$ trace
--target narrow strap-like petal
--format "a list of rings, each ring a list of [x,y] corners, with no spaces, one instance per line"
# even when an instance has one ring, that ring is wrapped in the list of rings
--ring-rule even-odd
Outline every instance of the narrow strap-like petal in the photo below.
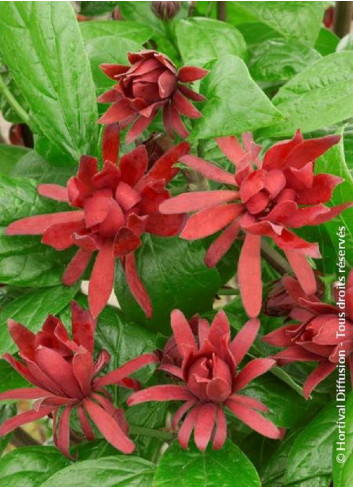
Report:
[[[323,362],[318,365],[311,373],[308,377],[303,386],[303,392],[305,399],[308,399],[315,387],[331,374],[336,368],[336,364],[326,361],[328,362]]]
[[[194,400],[190,400],[185,402],[178,408],[173,417],[172,420],[171,424],[173,429],[175,430],[178,424],[185,414],[195,405],[197,401],[196,398]]]
[[[286,250],[285,253],[291,267],[297,277],[300,284],[306,294],[311,295],[315,294],[317,288],[317,284],[315,275],[313,270],[308,262],[307,258],[302,253],[295,251],[290,250]]]
[[[56,441],[56,446],[67,458],[71,458],[69,447],[70,445],[70,418],[72,406],[67,406],[63,411],[61,415],[58,423]]]
[[[77,381],[84,396],[89,396],[91,391],[91,383],[93,375],[93,362],[92,353],[86,350],[80,351],[73,356],[72,363],[72,367],[74,375]]]
[[[179,351],[181,355],[184,355],[191,350],[197,350],[196,340],[193,334],[190,326],[183,313],[179,309],[174,309],[171,314],[171,325],[176,343]]]
[[[128,398],[127,403],[129,406],[146,402],[151,401],[183,401],[194,400],[194,397],[184,385],[163,384],[165,385],[153,386],[134,393]]]
[[[238,198],[238,193],[234,191],[222,190],[217,191],[204,191],[181,194],[165,201],[159,207],[160,212],[164,214],[174,214],[197,211],[230,201]]]
[[[146,176],[146,181],[153,179],[154,180],[158,180],[162,179],[166,182],[169,182],[171,178],[175,175],[175,168],[172,167],[190,150],[190,146],[187,142],[183,142],[171,148],[158,159],[149,171]]]
[[[77,411],[80,424],[83,433],[87,440],[92,440],[95,438],[94,435],[92,428],[85,412],[81,404],[77,406]]]
[[[58,224],[51,225],[43,234],[42,243],[50,246],[59,251],[64,250],[74,245],[73,234],[77,232],[84,227],[84,220],[82,219],[81,221]]]
[[[256,235],[246,234],[240,255],[238,266],[238,278],[240,291],[243,305],[249,317],[257,317],[260,313],[262,302],[261,260],[260,252],[261,244],[261,237]]]
[[[125,138],[126,144],[131,144],[150,124],[153,120],[156,114],[154,113],[149,117],[139,117],[129,130]]]
[[[224,412],[221,406],[218,406],[217,409],[216,428],[213,437],[213,442],[212,446],[214,450],[220,450],[223,446],[226,440],[227,432],[227,426],[226,417]]]
[[[198,414],[200,409],[200,405],[196,405],[187,415],[184,421],[179,429],[178,436],[178,440],[183,449],[187,449],[191,435],[195,425]]]
[[[214,164],[192,155],[186,155],[181,158],[180,161],[185,164],[189,167],[197,171],[201,174],[208,179],[225,184],[235,186],[235,176]]]
[[[107,441],[116,448],[124,453],[128,454],[133,452],[135,448],[134,444],[122,430],[119,425],[116,419],[115,419],[97,404],[89,399],[83,400],[84,406],[92,420],[94,422],[98,429]]]
[[[109,161],[115,164],[117,164],[120,142],[120,133],[119,124],[111,124],[106,126],[103,133],[102,148],[102,157],[103,161]]]
[[[217,265],[230,248],[235,240],[239,232],[240,228],[239,221],[235,220],[215,239],[208,249],[205,256],[205,264],[209,267],[213,267]]]
[[[236,365],[239,365],[255,340],[257,336],[260,326],[260,321],[257,319],[249,319],[238,333],[232,342],[230,348],[232,352]]]
[[[198,67],[190,66],[183,66],[178,72],[178,77],[180,81],[184,83],[188,83],[196,81],[201,79],[205,77],[209,72],[208,70]]]
[[[267,406],[265,404],[258,400],[251,397],[239,394],[234,394],[229,398],[235,401],[245,405],[253,409],[255,409],[264,412],[268,412],[269,410]]]
[[[176,90],[173,96],[173,103],[178,112],[186,117],[194,119],[202,117],[202,115],[188,100],[179,90]]]
[[[306,350],[300,346],[291,346],[280,352],[273,355],[273,357],[279,365],[283,365],[295,362],[302,362],[300,361],[309,362],[322,361],[322,356],[312,352]]]
[[[138,357],[131,360],[119,367],[113,371],[99,378],[95,382],[95,386],[103,386],[107,385],[118,384],[125,378],[134,373],[138,370],[148,365],[153,364],[157,364],[158,360],[157,356],[153,354],[143,354]]]
[[[36,399],[52,395],[50,392],[43,389],[37,388],[18,388],[16,389],[9,390],[0,393],[0,401],[7,400],[19,400]]]
[[[87,268],[93,253],[89,251],[86,251],[82,249],[79,249],[74,256],[66,268],[62,279],[64,284],[70,286],[77,282],[79,280],[86,269]]]
[[[234,388],[238,391],[245,387],[246,385],[254,379],[262,375],[272,368],[276,363],[273,359],[267,358],[256,358],[245,365],[245,366],[236,377]]]
[[[149,295],[138,274],[136,266],[135,257],[134,253],[130,253],[125,257],[124,262],[124,267],[126,279],[132,294],[145,313],[148,318],[151,318],[152,314],[152,304]]]
[[[93,316],[95,319],[97,317],[106,305],[113,289],[115,270],[115,258],[113,252],[113,242],[108,239],[99,251],[95,261],[89,283],[89,294],[88,294],[90,309]]]
[[[41,235],[51,226],[55,224],[74,222],[82,221],[84,215],[83,211],[68,211],[66,212],[59,212],[51,214],[46,214],[28,217],[19,220],[14,222],[7,227],[5,233],[7,235]]]
[[[198,413],[195,424],[195,428],[194,435],[195,443],[197,447],[200,451],[205,451],[210,440],[214,427],[216,421],[217,409],[217,405],[213,403],[206,403],[201,406]]]
[[[17,415],[5,421],[0,427],[0,436],[4,436],[18,427],[23,425],[37,420],[47,415],[52,411],[52,407],[48,407],[37,410],[39,411],[34,410],[30,410],[23,413]]]
[[[64,202],[68,202],[68,197],[67,188],[63,186],[55,184],[40,184],[37,188],[38,192],[41,196],[49,198],[57,201]]]
[[[236,166],[240,163],[244,156],[245,152],[242,147],[238,140],[233,136],[228,136],[224,137],[216,138],[216,142],[220,149],[225,155],[229,160],[231,162]]]

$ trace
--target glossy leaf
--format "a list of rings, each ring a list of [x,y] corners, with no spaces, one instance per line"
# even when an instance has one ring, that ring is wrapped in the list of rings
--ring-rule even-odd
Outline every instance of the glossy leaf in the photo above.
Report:
[[[322,56],[326,56],[335,52],[340,39],[330,30],[323,27],[319,30],[319,35],[315,43],[314,47]]]
[[[30,108],[30,124],[34,132],[44,135],[58,151],[68,156],[68,161],[72,160],[77,162],[81,154],[95,154],[98,134],[95,93],[89,65],[73,10],[69,2],[3,2],[0,8],[0,42],[3,57],[15,81]]]
[[[178,45],[184,64],[200,66],[212,60],[229,54],[241,57],[244,57],[246,53],[246,45],[243,37],[239,31],[234,27],[217,20],[199,17],[195,17],[177,21],[175,31]]]
[[[216,61],[211,68],[211,73],[201,82],[201,92],[205,95],[207,100],[203,106],[203,117],[196,122],[191,136],[195,139],[200,139],[238,134],[274,124],[282,119],[281,113],[275,108],[267,97],[252,79],[244,62],[236,56],[225,56]]]
[[[29,149],[21,146],[16,146],[4,144],[0,144],[0,173],[6,175],[10,175],[13,169],[20,159],[31,151]]]
[[[124,487],[131,486],[135,487],[146,486],[151,486],[155,468],[154,464],[146,460],[133,456],[128,456],[118,455],[99,458],[95,460],[94,464],[89,460],[76,463],[55,473],[53,476],[42,482],[42,486],[57,487]]]
[[[56,448],[47,446],[35,446],[19,448],[7,454],[0,459],[0,484],[4,487],[38,487],[53,474],[66,466],[70,465],[70,461],[62,455]]]
[[[158,487],[175,487],[177,481],[177,486],[186,487],[208,487],[211,485],[215,487],[256,487],[260,486],[260,482],[259,477],[254,467],[250,461],[246,456],[235,444],[228,440],[220,451],[215,451],[209,447],[204,453],[197,450],[195,446],[190,446],[189,450],[183,450],[177,441],[172,443],[162,457],[158,465],[154,481],[154,485]]]
[[[210,309],[215,295],[221,285],[221,277],[216,268],[210,269],[204,265],[205,246],[199,241],[189,242],[176,238],[164,238],[152,236],[147,236],[142,247],[137,252],[137,262],[140,276],[147,289],[152,301],[153,309],[153,318],[147,323],[147,327],[170,334],[170,311],[177,307],[188,316],[205,311]],[[120,305],[128,320],[135,321],[142,324],[146,324],[146,318],[132,296],[127,286],[124,274],[119,266],[117,272],[115,289]]]
[[[130,21],[125,21],[123,22],[106,20],[102,21],[95,20],[93,21],[80,23],[80,29],[84,42],[96,38],[111,36],[118,38],[130,39],[138,43],[144,43],[152,36],[152,30],[146,25],[142,25],[136,22]],[[123,51],[117,42],[115,46],[116,51]],[[95,2],[84,2],[84,4],[91,3],[97,3]]]
[[[353,77],[353,54],[350,50],[329,55],[309,66],[295,76],[281,88],[273,99],[273,103],[286,117],[287,121],[262,131],[261,135],[282,136],[292,136],[295,130],[300,127],[303,132],[313,131],[342,121],[353,116],[353,93],[351,89]]]
[[[8,332],[7,324],[7,320],[11,318],[21,323],[34,332],[39,331],[48,315],[51,314],[55,315],[60,313],[70,302],[74,297],[78,290],[78,286],[68,287],[61,285],[59,286],[42,289],[38,288],[30,291],[12,302],[3,308],[0,313],[0,355],[6,352],[11,353],[17,352],[17,347],[13,342]]]

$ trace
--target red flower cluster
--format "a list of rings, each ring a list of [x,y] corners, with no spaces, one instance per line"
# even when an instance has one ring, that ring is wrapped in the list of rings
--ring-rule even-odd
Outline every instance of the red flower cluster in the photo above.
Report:
[[[42,242],[58,250],[63,250],[77,245],[79,249],[67,267],[63,277],[64,284],[71,285],[80,279],[90,262],[92,255],[97,252],[89,284],[89,304],[92,315],[96,318],[106,304],[112,291],[114,282],[115,260],[120,259],[125,270],[126,278],[132,293],[149,318],[152,314],[152,306],[148,295],[137,273],[134,252],[141,244],[141,235],[146,232],[161,236],[172,236],[178,233],[183,223],[184,215],[170,216],[162,215],[158,209],[160,204],[170,196],[164,185],[179,171],[171,168],[180,158],[188,152],[189,146],[185,141],[170,149],[156,161],[152,168],[148,170],[148,157],[146,149],[142,144],[122,157],[117,165],[118,151],[119,147],[117,127],[113,125],[106,128],[103,141],[103,169],[99,171],[97,159],[89,156],[82,156],[77,176],[70,178],[67,187],[50,184],[38,185],[38,194],[58,201],[67,202],[78,210],[27,217],[9,225],[6,231],[6,235],[43,235]]]
[[[212,244],[207,252],[205,261],[208,266],[215,266],[229,249],[241,230],[246,234],[238,265],[238,275],[240,291],[245,309],[250,317],[257,317],[260,311],[262,300],[261,265],[260,258],[261,236],[270,237],[284,252],[301,285],[307,294],[315,294],[316,286],[315,275],[305,257],[320,258],[320,253],[317,243],[310,243],[291,232],[289,228],[298,228],[310,225],[318,225],[331,219],[353,204],[349,203],[329,208],[322,204],[330,200],[334,189],[343,179],[329,174],[314,174],[314,161],[340,140],[340,136],[329,136],[305,141],[298,130],[292,140],[277,143],[267,150],[262,161],[258,156],[261,147],[254,144],[250,136],[245,134],[243,149],[235,137],[223,137],[216,140],[219,147],[234,166],[233,174],[209,162],[191,155],[184,156],[180,161],[209,179],[227,185],[228,189],[181,194],[161,204],[160,211],[165,214],[174,214],[197,211],[188,220],[181,234],[182,238],[192,240],[209,236],[224,228],[223,232]]]
[[[187,100],[203,101],[204,97],[190,89],[186,84],[204,78],[209,71],[198,67],[185,66],[178,71],[169,58],[159,52],[151,50],[147,50],[136,53],[129,53],[128,58],[131,66],[108,64],[100,65],[106,75],[119,83],[98,98],[99,103],[114,103],[98,121],[107,125],[118,122],[122,130],[133,123],[126,137],[126,142],[130,143],[146,129],[155,117],[159,109],[163,107],[163,120],[166,131],[172,136],[174,130],[184,139],[188,134],[180,116],[181,114],[189,118],[199,118],[202,114]]]
[[[281,365],[297,362],[318,362],[319,364],[309,376],[303,387],[304,394],[307,399],[315,387],[333,372],[339,362],[340,351],[343,351],[353,374],[353,271],[350,271],[345,294],[345,309],[341,309],[343,302],[339,298],[339,292],[342,288],[336,288],[335,297],[338,305],[327,304],[314,297],[307,297],[295,279],[287,277],[283,282],[289,297],[296,306],[291,309],[290,316],[300,323],[288,324],[266,335],[262,340],[274,346],[286,348],[272,357]]]
[[[251,361],[238,373],[237,368],[247,353],[258,333],[259,323],[257,319],[250,319],[231,342],[229,323],[224,311],[218,311],[210,327],[206,319],[197,319],[192,328],[180,310],[173,310],[171,317],[171,324],[174,335],[167,345],[167,350],[161,365],[160,369],[173,376],[179,383],[148,387],[133,394],[128,400],[128,406],[150,401],[186,401],[175,413],[172,422],[174,429],[185,415],[177,437],[183,448],[187,448],[193,429],[195,442],[198,448],[203,452],[212,438],[214,449],[220,449],[225,442],[227,430],[224,408],[228,408],[236,417],[252,428],[265,436],[276,439],[282,437],[282,431],[257,411],[268,412],[267,406],[257,400],[239,393],[250,381],[268,371],[276,363],[271,359],[256,359]],[[195,336],[192,329],[198,330]]]
[[[0,437],[25,424],[49,415],[53,418],[53,438],[56,445],[63,454],[69,457],[70,435],[70,417],[72,410],[76,409],[83,435],[89,440],[94,438],[90,419],[109,443],[124,453],[131,453],[134,449],[134,444],[128,437],[128,427],[122,410],[115,408],[105,386],[113,384],[132,389],[141,387],[137,381],[128,377],[137,370],[149,364],[158,362],[157,356],[150,354],[145,354],[102,376],[97,376],[110,360],[109,354],[103,350],[98,356],[95,362],[93,358],[95,322],[90,312],[80,308],[76,303],[72,303],[72,340],[61,320],[53,316],[48,317],[39,333],[35,334],[19,323],[9,320],[9,330],[13,340],[17,344],[22,362],[7,353],[3,357],[19,374],[36,387],[14,389],[0,394],[0,400],[24,399],[36,401],[32,410],[17,415],[5,421],[0,428]]]

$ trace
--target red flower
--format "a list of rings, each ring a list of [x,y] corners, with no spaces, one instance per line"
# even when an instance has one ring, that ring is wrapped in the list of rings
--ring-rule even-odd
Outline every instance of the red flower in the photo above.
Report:
[[[287,275],[276,281],[274,283],[267,297],[263,308],[266,315],[275,317],[282,316],[288,316],[294,308],[296,308],[298,304],[298,298],[305,298],[311,301],[320,301],[320,300],[324,293],[324,285],[320,278],[319,274],[315,271],[316,282],[317,286],[316,295],[306,295],[299,283],[298,280]]]
[[[308,361],[318,362],[319,364],[309,376],[303,387],[304,394],[307,399],[315,387],[333,372],[339,362],[340,352],[344,351],[346,359],[353,373],[353,271],[351,271],[347,283],[345,298],[345,310],[340,307],[310,299],[300,294],[300,289],[293,278],[287,277],[285,284],[286,288],[292,299],[297,305],[291,312],[291,317],[300,322],[295,324],[288,324],[266,335],[262,340],[276,347],[282,347],[286,349],[272,356],[281,365],[297,362]],[[338,301],[339,289],[336,289],[336,300]],[[342,323],[345,323],[345,331],[342,333]]]
[[[113,288],[116,257],[121,260],[131,292],[149,317],[153,314],[149,297],[137,274],[134,252],[141,244],[141,235],[146,232],[161,236],[172,236],[178,233],[184,219],[183,215],[171,216],[160,215],[158,205],[170,196],[164,185],[178,172],[171,167],[187,152],[190,146],[184,142],[170,149],[148,170],[148,156],[144,146],[139,146],[121,158],[117,167],[118,140],[115,126],[107,126],[103,142],[103,169],[99,172],[97,159],[89,156],[82,156],[77,176],[71,178],[66,187],[49,184],[38,185],[38,191],[40,195],[59,201],[67,202],[78,210],[28,217],[15,222],[8,226],[6,235],[43,235],[42,242],[58,250],[63,250],[77,245],[79,249],[67,267],[63,277],[64,284],[71,285],[81,277],[88,265],[93,254],[97,252],[89,284],[89,304],[92,315],[96,318],[106,304]]]
[[[128,427],[122,410],[115,408],[105,386],[113,384],[135,389],[140,387],[138,381],[127,377],[147,364],[156,363],[157,359],[153,354],[145,354],[130,361],[106,375],[98,376],[99,372],[106,366],[110,358],[104,349],[98,356],[95,362],[93,358],[95,322],[90,312],[80,308],[76,303],[72,303],[72,340],[61,320],[50,315],[44,323],[40,332],[35,334],[22,325],[10,319],[8,323],[12,339],[17,344],[22,362],[9,354],[2,356],[19,374],[36,387],[13,389],[0,394],[0,401],[16,399],[36,400],[32,409],[7,420],[0,426],[0,436],[4,436],[19,426],[49,415],[53,418],[53,435],[54,443],[63,454],[69,457],[70,431],[70,418],[72,410],[76,409],[83,435],[89,440],[94,438],[90,420],[94,423],[103,436],[116,448],[125,453],[131,453],[134,449],[134,445],[127,435]]]
[[[182,157],[180,161],[197,171],[209,179],[227,185],[227,190],[204,191],[178,195],[161,204],[160,211],[165,214],[197,211],[188,220],[181,234],[182,238],[192,240],[211,235],[224,228],[224,232],[214,241],[208,250],[205,259],[206,264],[211,267],[216,265],[232,245],[241,230],[246,234],[238,265],[238,275],[240,291],[245,309],[250,317],[256,317],[260,311],[262,299],[261,268],[260,258],[261,236],[270,237],[284,252],[301,285],[307,294],[315,293],[316,283],[314,274],[305,256],[320,258],[320,252],[317,243],[309,243],[291,232],[288,228],[298,228],[309,225],[317,225],[330,220],[352,204],[348,203],[330,208],[321,204],[330,200],[333,190],[342,180],[332,174],[313,174],[314,160],[339,141],[340,136],[331,136],[315,139],[304,140],[299,130],[292,140],[277,143],[266,152],[262,162],[258,157],[260,147],[254,144],[248,133],[244,137],[244,150],[235,137],[223,137],[217,139],[217,144],[234,166],[233,174],[211,163],[190,155]]]
[[[99,120],[100,123],[109,124],[119,122],[122,129],[133,123],[126,137],[126,142],[130,143],[147,128],[156,115],[159,109],[163,107],[163,120],[166,130],[171,137],[175,130],[183,139],[189,134],[181,119],[180,114],[190,118],[199,118],[202,114],[187,100],[203,101],[205,97],[193,91],[185,84],[204,78],[209,71],[201,68],[186,66],[178,70],[166,56],[156,51],[147,50],[136,53],[129,53],[128,58],[131,66],[104,64],[100,66],[105,74],[119,83],[98,98],[99,103],[114,103]]]
[[[129,406],[149,401],[184,401],[183,405],[176,411],[172,421],[174,429],[185,415],[177,436],[181,445],[186,450],[193,429],[196,446],[204,451],[212,438],[214,449],[220,449],[225,442],[227,429],[224,408],[228,408],[235,416],[253,429],[270,438],[280,438],[283,432],[257,411],[267,412],[267,407],[258,400],[238,393],[242,389],[253,379],[268,371],[276,363],[270,359],[256,359],[251,361],[238,373],[237,368],[249,349],[257,334],[260,322],[255,318],[248,321],[232,342],[230,338],[230,329],[228,319],[223,311],[219,311],[212,323],[211,328],[205,319],[198,319],[198,332],[196,337],[181,311],[173,310],[171,317],[171,323],[174,334],[174,338],[180,358],[174,350],[173,346],[170,342],[168,352],[159,368],[179,380],[179,384],[168,384],[150,387],[135,393],[127,400]]]

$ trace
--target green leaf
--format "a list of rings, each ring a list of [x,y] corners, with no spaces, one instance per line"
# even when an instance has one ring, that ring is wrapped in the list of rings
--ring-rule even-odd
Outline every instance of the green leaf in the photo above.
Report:
[[[16,413],[17,409],[15,404],[3,404],[5,405],[0,405],[0,424],[1,424],[6,420],[12,417],[17,414]],[[8,433],[8,434],[0,438],[0,457],[6,448],[11,438],[12,434],[13,433]],[[0,475],[0,483],[1,481],[1,473]],[[1,359],[0,363],[4,362]],[[1,389],[0,390],[0,392],[4,392]],[[0,368],[1,370],[1,365]]]
[[[34,487],[39,486],[53,474],[59,470],[71,464],[71,462],[66,458],[54,447],[38,446],[28,447],[19,448],[7,454],[0,459],[0,484],[5,487]]]
[[[335,52],[340,39],[330,30],[323,27],[320,30],[319,35],[314,46],[314,47],[322,56],[326,56]]]
[[[244,2],[234,2],[234,9],[240,12],[247,13],[250,17],[244,22],[248,22],[251,18],[255,21],[262,22],[282,35],[287,38],[293,38],[310,45],[314,45],[322,25],[323,14],[326,7],[326,2],[319,1],[315,2],[299,1],[251,1],[253,2],[246,1]]]
[[[119,9],[124,19],[128,21],[133,21],[143,25],[147,25],[154,30],[153,31],[163,35],[165,34],[163,23],[151,10],[151,1],[138,2],[134,1],[119,1]]]
[[[277,39],[268,40],[258,45],[253,51],[248,65],[251,76],[257,81],[270,82],[283,82],[288,80],[314,62],[321,58],[318,52],[310,47],[291,40],[291,41]]]
[[[347,398],[345,405],[345,424],[344,431],[345,437],[344,452],[337,449],[341,446],[337,444],[340,441],[338,429],[334,444],[333,457],[333,481],[335,487],[353,487],[353,393],[350,393]],[[343,453],[345,459],[343,463],[341,457]],[[342,461],[339,464],[338,460]]]
[[[92,16],[92,17],[101,15],[112,11],[118,3],[118,1],[81,1],[80,4],[80,14],[87,16]]]
[[[210,269],[204,265],[205,248],[201,241],[188,242],[177,238],[163,238],[149,235],[144,238],[144,243],[137,253],[137,262],[140,276],[151,298],[153,309],[153,318],[147,322],[144,314],[132,296],[126,283],[125,277],[120,265],[117,269],[115,288],[119,303],[128,320],[147,325],[156,330],[170,334],[170,314],[172,309],[177,308],[181,309],[188,317],[196,313],[200,313],[211,309],[214,297],[221,285],[220,274],[216,268]]]
[[[286,486],[321,486],[328,487],[331,479],[332,467],[332,446],[336,431],[337,409],[336,405],[331,404],[323,410],[304,428],[296,439],[289,454],[286,473]]]
[[[10,175],[14,167],[20,159],[30,152],[29,149],[21,146],[17,146],[4,144],[0,144],[0,173],[6,175]]]
[[[313,131],[324,127],[341,122],[353,116],[353,93],[352,89],[353,73],[353,52],[347,51],[329,55],[309,66],[291,79],[288,83],[281,87],[277,94],[272,100],[275,106],[283,113],[287,120],[282,123],[261,131],[262,136],[292,136],[295,130],[300,127],[303,132]]]
[[[282,119],[281,113],[275,107],[252,79],[244,62],[236,56],[225,56],[216,61],[207,77],[201,82],[201,91],[207,99],[203,107],[203,117],[196,122],[192,134],[193,139],[203,139],[238,134],[274,124]]]
[[[6,361],[1,359],[0,362],[0,392],[3,392],[17,388],[24,387],[29,385],[27,381],[16,372]]]
[[[246,53],[246,46],[244,38],[238,30],[234,27],[217,20],[200,17],[195,17],[184,20],[178,20],[175,31],[179,49],[184,63],[190,65],[194,65],[198,66],[203,65],[213,59],[217,59],[221,56],[232,55],[244,57]]]
[[[172,443],[162,457],[158,465],[154,481],[154,485],[158,487],[175,487],[177,481],[178,486],[183,487],[195,487],[199,486],[204,487],[256,487],[260,486],[260,481],[257,473],[253,465],[243,452],[234,444],[228,439],[223,448],[219,451],[215,451],[210,447],[204,452],[200,452],[194,445],[187,450],[183,450],[177,441]]]
[[[350,34],[348,34],[342,38],[336,48],[337,52],[344,51],[352,51],[353,49],[353,36],[351,32]]]
[[[89,460],[75,463],[57,472],[46,480],[42,482],[42,486],[48,487],[124,487],[131,486],[136,487],[151,486],[155,468],[154,464],[146,460],[133,456],[125,456],[121,455],[98,458],[93,462]]]
[[[137,43],[142,44],[150,38],[153,32],[151,28],[146,25],[142,25],[136,22],[130,21],[124,21],[124,22],[104,20],[105,21],[98,21],[82,22],[79,24],[83,40],[86,41],[101,37],[110,36],[117,38],[123,38],[133,40]],[[98,3],[96,2],[83,2],[84,4],[91,3]],[[116,51],[119,46],[117,43],[115,47]]]
[[[39,331],[48,315],[51,314],[55,315],[60,313],[70,302],[76,294],[79,286],[68,287],[61,285],[59,286],[32,290],[15,300],[3,308],[0,313],[0,355],[6,352],[13,353],[17,351],[17,347],[13,342],[8,332],[7,324],[7,320],[11,318],[23,324],[28,328],[35,333]]]
[[[266,41],[277,39],[285,39],[278,33],[265,24],[258,22],[249,22],[237,25],[237,29],[241,32],[246,42],[249,51],[251,51],[258,45]]]
[[[33,131],[45,136],[59,152],[67,155],[68,162],[73,161],[77,162],[81,154],[97,154],[98,127],[96,123],[97,111],[94,86],[89,65],[74,12],[69,2],[32,2],[3,2],[0,7],[0,42],[3,57],[15,81],[30,108],[30,124]]]

